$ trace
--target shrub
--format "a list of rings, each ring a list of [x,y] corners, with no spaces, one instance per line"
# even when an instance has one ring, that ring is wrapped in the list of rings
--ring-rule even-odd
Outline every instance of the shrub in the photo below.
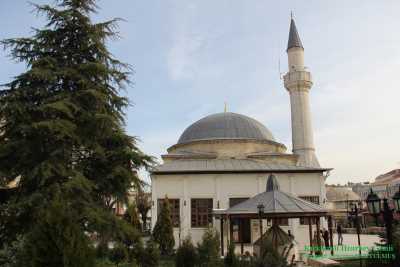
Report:
[[[188,236],[188,237],[184,239],[180,247],[178,248],[175,260],[176,267],[192,267],[196,266],[197,256],[196,250],[192,243],[190,236]]]
[[[151,240],[149,240],[146,245],[146,247],[144,251],[143,256],[141,260],[141,266],[144,267],[158,267],[160,259],[160,252],[158,247],[156,243]]]
[[[123,244],[119,243],[117,243],[111,251],[110,254],[110,260],[115,263],[116,263],[117,266],[128,259],[128,252],[126,248]]]
[[[160,213],[158,216],[156,224],[153,231],[153,236],[154,240],[159,244],[159,248],[162,255],[171,255],[175,244],[173,233],[173,228],[171,216],[171,212],[168,198],[166,197],[163,202]]]
[[[270,243],[265,240],[261,243],[260,251],[260,255],[254,258],[253,261],[253,267],[266,267],[264,266],[273,267],[287,267],[288,265],[286,259],[281,255],[278,252]]]
[[[136,229],[139,231],[141,231],[141,225],[138,213],[137,208],[135,203],[130,203],[132,204],[129,204],[124,215],[123,216],[124,220],[125,220]]]
[[[230,242],[228,248],[227,254],[225,258],[224,259],[224,265],[227,267],[236,267],[240,266],[239,263],[240,263],[238,258],[235,253],[235,244],[232,242]]]
[[[204,234],[202,238],[202,243],[199,243],[197,246],[199,258],[199,266],[210,267],[221,266],[220,253],[220,247],[219,236],[217,232],[213,229],[209,228]]]

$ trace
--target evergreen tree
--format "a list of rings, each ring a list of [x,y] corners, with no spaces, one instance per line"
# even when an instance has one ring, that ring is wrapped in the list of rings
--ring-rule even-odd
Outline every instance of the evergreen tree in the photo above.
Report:
[[[197,259],[197,255],[196,250],[193,244],[192,243],[190,236],[188,236],[188,237],[184,239],[182,243],[179,247],[177,251],[175,259],[175,263],[176,267],[192,267],[196,266]]]
[[[141,262],[141,266],[144,267],[157,267],[159,266],[160,256],[160,251],[156,243],[151,240],[149,240],[146,245],[146,246],[143,257],[142,256]]]
[[[153,230],[153,238],[159,245],[160,251],[162,255],[171,255],[175,244],[173,233],[173,227],[171,215],[171,211],[169,201],[166,196],[162,204],[160,212],[157,218],[157,221]]]
[[[74,221],[76,217],[75,212],[60,196],[55,196],[48,209],[41,211],[37,224],[32,227],[33,229],[26,235],[27,239],[27,245],[23,248],[25,257],[17,266],[75,266],[90,267],[94,266],[94,258],[95,252],[94,248],[90,243],[88,236],[83,232],[78,223]]]
[[[128,252],[124,245],[120,243],[117,243],[113,249],[111,250],[110,257],[111,261],[115,263],[117,267],[118,267],[119,264],[127,260],[128,258]]]
[[[197,246],[199,258],[199,264],[200,266],[209,267],[221,266],[220,253],[220,245],[219,236],[217,232],[213,229],[209,228],[204,234],[202,238],[202,242],[199,244]]]
[[[225,258],[224,259],[224,265],[227,267],[238,267],[240,264],[240,262],[238,258],[235,253],[235,244],[232,242],[230,242],[228,248],[227,254]]]
[[[44,14],[49,21],[43,29],[34,29],[33,37],[2,40],[2,44],[11,51],[11,57],[26,64],[27,70],[8,83],[0,93],[0,114],[1,122],[0,133],[0,173],[1,185],[19,178],[17,192],[1,206],[0,240],[9,244],[19,236],[25,236],[27,240],[25,250],[36,257],[28,266],[37,266],[34,262],[47,262],[46,247],[52,250],[51,261],[48,266],[89,266],[92,248],[85,236],[95,232],[104,244],[122,230],[116,216],[111,213],[115,201],[124,201],[131,186],[139,187],[140,182],[134,170],[151,163],[151,158],[145,155],[138,149],[135,138],[126,134],[124,130],[123,110],[128,106],[128,100],[118,94],[129,82],[130,67],[114,58],[108,51],[105,43],[107,39],[116,37],[115,30],[117,19],[94,24],[90,19],[90,14],[96,11],[95,0],[58,0],[56,6],[43,5],[35,7],[39,14]],[[48,244],[43,243],[40,247],[30,246],[39,233],[49,237]],[[81,248],[69,251],[57,246],[51,247],[50,236],[54,243],[64,239],[68,246]],[[58,219],[48,212],[58,205],[59,198],[65,202],[57,215],[65,220]],[[68,256],[76,262],[87,260],[88,264],[77,265],[64,259]],[[53,221],[54,231],[47,229],[48,221]],[[65,232],[64,238],[56,235]]]
[[[400,262],[400,228],[398,223],[393,226],[392,240],[393,244],[389,245],[386,232],[383,232],[378,234],[380,238],[380,243],[375,243],[375,248],[368,253],[367,264],[365,264],[369,267],[386,267],[399,266]]]
[[[139,231],[141,230],[141,224],[139,218],[138,211],[137,213],[137,208],[135,203],[132,203],[128,204],[127,208],[124,214],[124,219],[136,229]]]

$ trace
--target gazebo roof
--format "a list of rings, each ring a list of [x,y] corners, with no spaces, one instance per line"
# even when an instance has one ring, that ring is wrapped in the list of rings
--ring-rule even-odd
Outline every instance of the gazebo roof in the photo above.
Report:
[[[263,215],[268,216],[279,215],[279,217],[291,217],[316,216],[325,215],[327,211],[321,206],[296,197],[286,192],[280,191],[278,182],[274,175],[270,175],[268,179],[266,191],[255,196],[224,211],[215,211],[216,214],[245,215],[258,214],[259,212],[258,206],[262,204],[264,207]]]

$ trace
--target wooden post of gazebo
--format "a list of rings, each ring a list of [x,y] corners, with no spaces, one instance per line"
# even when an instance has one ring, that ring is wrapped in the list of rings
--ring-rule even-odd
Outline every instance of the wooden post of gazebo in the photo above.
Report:
[[[245,254],[244,253],[244,249],[243,236],[243,220],[241,219],[239,219],[239,236],[241,248],[241,255]]]
[[[234,252],[236,249],[236,243],[234,241],[233,237],[232,224],[232,220],[231,215],[228,215],[229,224],[228,231],[229,241],[229,245],[232,241],[234,245],[235,250],[234,248]]]
[[[221,255],[224,256],[224,220],[223,215],[221,215],[220,220],[220,233],[221,243],[220,241],[221,245]]]
[[[313,245],[312,238],[313,240],[312,233],[312,220],[313,218],[311,217],[306,218],[308,219],[309,231],[309,235],[310,251],[310,255],[314,254],[313,253]]]
[[[323,252],[321,250],[321,243],[320,228],[320,219],[319,217],[315,217],[316,221],[317,235],[317,252],[319,253]]]
[[[329,233],[330,241],[331,255],[334,255],[333,242],[333,238],[332,223],[332,217],[330,214],[328,217],[328,223]]]

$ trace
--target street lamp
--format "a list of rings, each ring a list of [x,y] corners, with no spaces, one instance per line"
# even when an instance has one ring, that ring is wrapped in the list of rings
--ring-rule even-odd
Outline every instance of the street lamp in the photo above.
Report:
[[[377,219],[381,211],[381,201],[379,197],[373,192],[372,188],[370,188],[370,192],[366,199],[367,205],[368,210],[371,215],[375,217],[376,222],[376,226],[378,226],[378,219]]]
[[[262,216],[263,218],[264,210],[265,206],[261,203],[258,205],[257,206],[259,219],[260,235],[260,240],[261,240],[263,233]]]
[[[349,213],[349,218],[353,221],[356,228],[357,235],[358,239],[358,244],[360,260],[360,266],[362,266],[361,255],[361,249],[360,236],[361,230],[360,226],[359,217],[360,213],[359,212],[359,207],[356,205],[358,204],[353,204],[350,212]]]
[[[366,200],[368,207],[369,212],[374,216],[377,218],[382,213],[385,224],[386,229],[387,243],[392,246],[392,232],[393,214],[394,210],[389,208],[388,199],[384,198],[383,201],[383,210],[381,207],[381,199],[373,192],[371,187],[371,189],[370,193],[368,196]],[[395,205],[396,211],[399,211],[400,191],[400,190],[393,196],[393,200]]]

